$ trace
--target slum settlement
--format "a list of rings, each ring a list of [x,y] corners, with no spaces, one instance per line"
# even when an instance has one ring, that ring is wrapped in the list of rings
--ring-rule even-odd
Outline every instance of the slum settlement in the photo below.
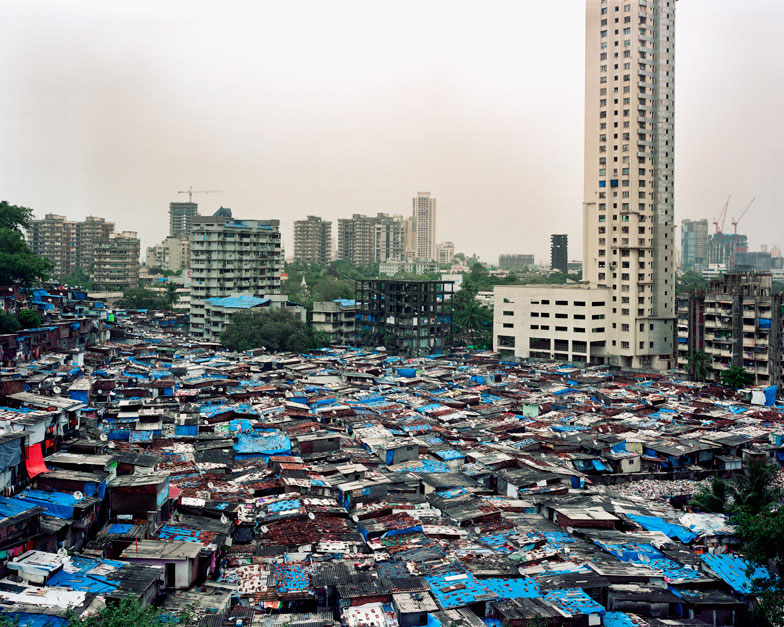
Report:
[[[740,391],[658,377],[625,374],[602,367],[502,363],[494,353],[465,353],[407,360],[378,349],[335,348],[310,354],[226,353],[219,346],[169,334],[142,315],[101,343],[29,358],[3,370],[0,393],[0,611],[27,625],[59,627],[69,610],[86,617],[117,600],[129,597],[172,613],[191,607],[200,625],[268,625],[372,627],[543,625],[700,625],[723,626],[752,624],[756,571],[737,552],[737,532],[725,516],[692,511],[689,498],[713,477],[739,473],[746,459],[784,459],[784,426],[775,388]]]

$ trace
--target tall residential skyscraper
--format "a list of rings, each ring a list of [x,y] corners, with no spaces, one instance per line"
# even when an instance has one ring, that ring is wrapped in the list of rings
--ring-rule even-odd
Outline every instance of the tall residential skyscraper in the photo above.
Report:
[[[92,216],[88,216],[83,222],[76,223],[76,246],[78,250],[78,262],[80,267],[88,272],[92,272],[95,266],[96,245],[99,240],[108,238],[110,234],[114,233],[115,225],[113,222],[107,222],[104,218]]]
[[[532,356],[614,364],[626,368],[665,370],[673,366],[675,323],[674,292],[674,112],[675,0],[586,0],[586,82],[583,229],[583,285],[565,288],[497,288],[495,300],[496,349],[522,357]],[[541,316],[562,319],[559,325],[541,324]]]
[[[177,238],[189,237],[193,223],[193,219],[199,215],[198,210],[198,204],[191,202],[171,202],[169,206],[170,230],[169,236]]]
[[[436,260],[436,199],[431,197],[430,192],[418,192],[417,196],[412,199],[413,216],[415,221],[416,258],[420,260]]]
[[[685,271],[693,271],[700,272],[706,268],[708,264],[708,219],[696,220],[687,220],[682,220],[681,227],[681,268]]]
[[[668,368],[673,352],[674,329],[675,261],[673,200],[674,188],[674,116],[675,0],[587,0],[585,160],[584,187],[584,277],[591,283],[611,291],[609,352],[619,366]]]
[[[349,261],[357,265],[368,265],[375,262],[375,229],[376,223],[374,218],[359,214],[355,214],[350,218],[338,220],[338,230],[337,259]]]
[[[294,222],[294,260],[300,262],[325,265],[330,261],[332,241],[332,223],[316,216],[309,216],[304,220],[298,220]]]
[[[551,234],[551,269],[556,270],[564,274],[568,273],[568,235],[564,234]]]

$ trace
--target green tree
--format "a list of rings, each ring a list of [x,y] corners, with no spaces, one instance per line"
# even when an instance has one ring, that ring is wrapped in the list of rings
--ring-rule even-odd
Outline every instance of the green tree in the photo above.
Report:
[[[19,323],[16,317],[12,314],[0,311],[0,335],[4,334],[8,334],[15,333],[19,328]]]
[[[185,627],[195,624],[194,616],[192,610],[184,610],[173,616],[171,612],[167,612],[149,605],[145,605],[134,599],[127,598],[115,603],[109,603],[97,614],[84,618],[77,617],[72,611],[68,611],[68,620],[67,627],[159,627],[173,624]]]
[[[138,287],[136,288],[129,288],[124,291],[123,298],[118,301],[117,306],[128,309],[141,309],[164,310],[168,308],[166,300],[155,292],[145,288]]]
[[[177,293],[177,285],[172,281],[168,281],[167,284],[165,299],[169,309],[172,309],[179,299],[179,295]]]
[[[23,309],[17,314],[17,318],[20,328],[25,329],[41,327],[42,323],[42,318],[39,312],[29,309]]]
[[[676,293],[692,293],[696,291],[704,291],[707,286],[707,280],[703,278],[701,274],[692,271],[688,271],[678,278],[676,285]]]
[[[54,266],[52,262],[42,258],[32,252],[23,236],[23,231],[29,227],[32,216],[32,210],[28,208],[9,204],[7,201],[0,201],[0,285],[31,285],[48,279]]]
[[[689,353],[688,360],[689,369],[694,380],[698,382],[704,382],[707,378],[710,372],[710,358],[704,350],[696,350]]]
[[[456,342],[462,345],[478,346],[489,348],[492,343],[492,315],[489,309],[480,304],[476,299],[476,292],[469,289],[461,289],[453,296],[453,322],[454,334]]]
[[[737,479],[734,486],[734,497],[736,510],[753,516],[768,510],[770,506],[778,502],[781,496],[780,490],[773,483],[779,471],[778,466],[761,459],[752,459],[744,464],[744,472]]]
[[[89,274],[85,269],[78,267],[73,270],[63,278],[63,284],[70,287],[78,287],[89,291],[95,289],[95,285]]]
[[[753,375],[749,373],[743,368],[739,366],[732,366],[721,373],[721,383],[726,386],[735,389],[739,389],[744,387],[753,383],[754,379]]]
[[[711,513],[724,513],[728,505],[727,501],[728,497],[728,486],[727,482],[719,478],[714,478],[710,487],[705,487],[695,494],[690,503],[690,505],[697,507],[704,512]]]
[[[235,351],[245,351],[257,348],[265,348],[270,351],[277,352],[286,351],[303,352],[311,348],[316,348],[310,328],[295,314],[284,309],[273,309],[265,308],[255,310],[239,312],[233,315],[231,322],[221,334],[221,343],[225,348]]]

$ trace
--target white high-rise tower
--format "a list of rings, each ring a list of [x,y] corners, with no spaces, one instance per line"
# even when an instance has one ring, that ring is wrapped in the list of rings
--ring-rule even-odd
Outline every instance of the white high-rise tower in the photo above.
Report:
[[[674,112],[675,0],[586,0],[586,82],[583,229],[583,285],[571,287],[496,288],[495,349],[514,349],[515,356],[556,358],[614,364],[626,368],[666,370],[674,366],[675,294],[674,195]]]

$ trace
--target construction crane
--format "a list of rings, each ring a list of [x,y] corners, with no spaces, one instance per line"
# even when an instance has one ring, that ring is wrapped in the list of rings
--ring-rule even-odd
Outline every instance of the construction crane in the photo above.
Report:
[[[740,221],[746,214],[756,199],[754,196],[747,206],[741,213],[738,217],[732,219],[733,230],[732,251],[732,256],[731,269],[734,269],[735,265],[735,261],[736,253],[738,249],[737,240],[737,228]]]
[[[731,196],[728,197],[721,211],[713,221],[713,226],[714,224],[716,234],[722,234],[727,214]]]
[[[189,194],[189,203],[192,203],[192,193],[222,193],[222,190],[194,190],[191,185],[188,190],[180,191],[176,193],[183,194]]]

